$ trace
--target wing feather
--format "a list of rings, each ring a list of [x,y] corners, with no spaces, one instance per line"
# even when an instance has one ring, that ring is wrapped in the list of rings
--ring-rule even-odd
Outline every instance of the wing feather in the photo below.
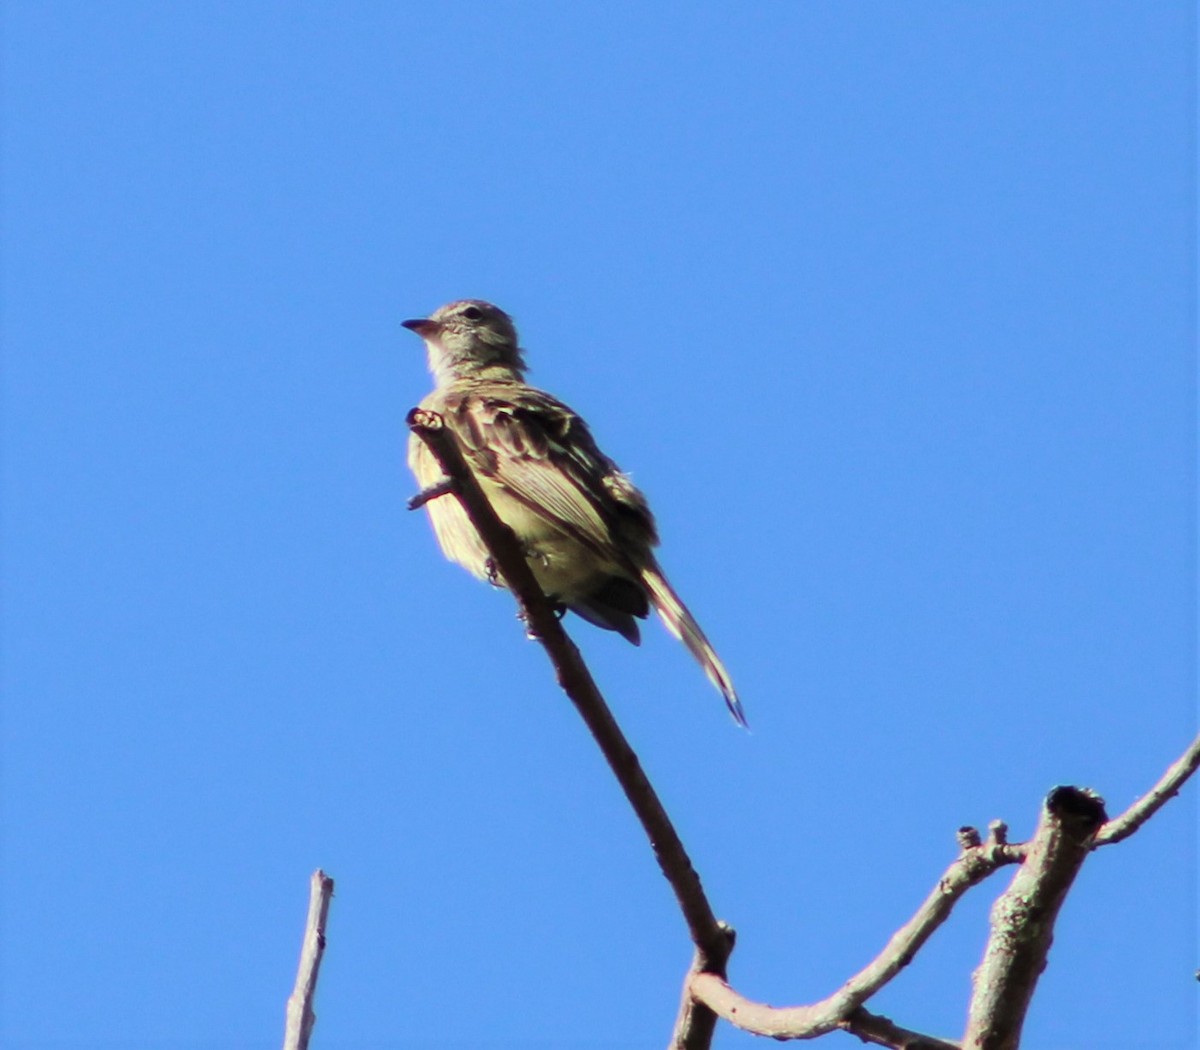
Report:
[[[653,518],[641,494],[609,458],[600,451],[585,424],[570,408],[546,393],[527,387],[499,390],[494,387],[465,391],[447,398],[445,417],[462,443],[473,469],[519,502],[553,528],[567,534],[605,558],[626,562],[630,549],[647,551],[658,542]]]

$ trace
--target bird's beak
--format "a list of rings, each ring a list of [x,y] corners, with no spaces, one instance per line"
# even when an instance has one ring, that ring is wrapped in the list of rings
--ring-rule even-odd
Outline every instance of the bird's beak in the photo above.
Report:
[[[439,327],[438,323],[430,319],[423,318],[419,319],[412,319],[401,322],[402,326],[414,332],[423,337],[436,331]]]

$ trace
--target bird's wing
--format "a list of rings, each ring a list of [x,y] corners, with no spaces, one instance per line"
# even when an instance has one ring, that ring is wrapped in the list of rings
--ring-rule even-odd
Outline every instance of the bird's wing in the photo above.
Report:
[[[456,434],[474,471],[503,489],[554,528],[568,534],[607,558],[637,550],[646,551],[657,542],[653,518],[641,493],[598,448],[586,425],[570,408],[544,392],[526,386],[479,385],[445,397],[445,418]]]

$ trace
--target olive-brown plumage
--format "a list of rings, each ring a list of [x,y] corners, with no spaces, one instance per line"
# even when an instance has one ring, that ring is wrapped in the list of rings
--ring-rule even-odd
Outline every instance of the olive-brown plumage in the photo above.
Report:
[[[439,414],[460,443],[466,459],[500,518],[516,532],[543,592],[593,624],[616,631],[636,645],[640,639],[638,623],[653,606],[666,626],[687,646],[726,701],[735,720],[747,724],[729,675],[698,624],[664,577],[651,550],[659,544],[655,523],[644,496],[598,447],[584,421],[562,402],[524,382],[525,365],[512,321],[500,308],[476,299],[447,304],[426,319],[403,322],[425,340],[436,387],[419,406]],[[491,579],[488,552],[456,499],[444,496],[425,504],[444,555],[483,579]],[[409,465],[423,489],[442,481],[441,469],[423,442],[413,436],[409,444]]]

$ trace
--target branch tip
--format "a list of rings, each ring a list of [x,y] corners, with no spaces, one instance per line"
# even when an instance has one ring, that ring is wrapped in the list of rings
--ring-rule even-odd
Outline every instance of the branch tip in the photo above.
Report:
[[[1086,833],[1091,834],[1107,821],[1104,799],[1092,789],[1060,785],[1052,789],[1048,794],[1044,803],[1046,810],[1074,828],[1081,829],[1092,829]]]
[[[410,410],[406,416],[406,425],[415,432],[426,431],[438,431],[443,429],[444,421],[441,415],[437,413],[417,406]]]
[[[307,1050],[316,1018],[313,1007],[321,963],[326,944],[325,930],[330,902],[333,895],[334,881],[319,868],[310,878],[310,900],[295,987],[287,1003],[284,1050]]]
[[[1197,736],[1179,759],[1172,764],[1147,794],[1136,801],[1123,813],[1109,822],[1097,832],[1093,843],[1094,847],[1116,843],[1132,835],[1171,798],[1177,795],[1180,789],[1200,766],[1200,736]]]
[[[970,849],[977,847],[981,844],[981,837],[979,832],[974,826],[962,826],[957,830],[956,837],[957,842],[961,850],[965,852]]]

